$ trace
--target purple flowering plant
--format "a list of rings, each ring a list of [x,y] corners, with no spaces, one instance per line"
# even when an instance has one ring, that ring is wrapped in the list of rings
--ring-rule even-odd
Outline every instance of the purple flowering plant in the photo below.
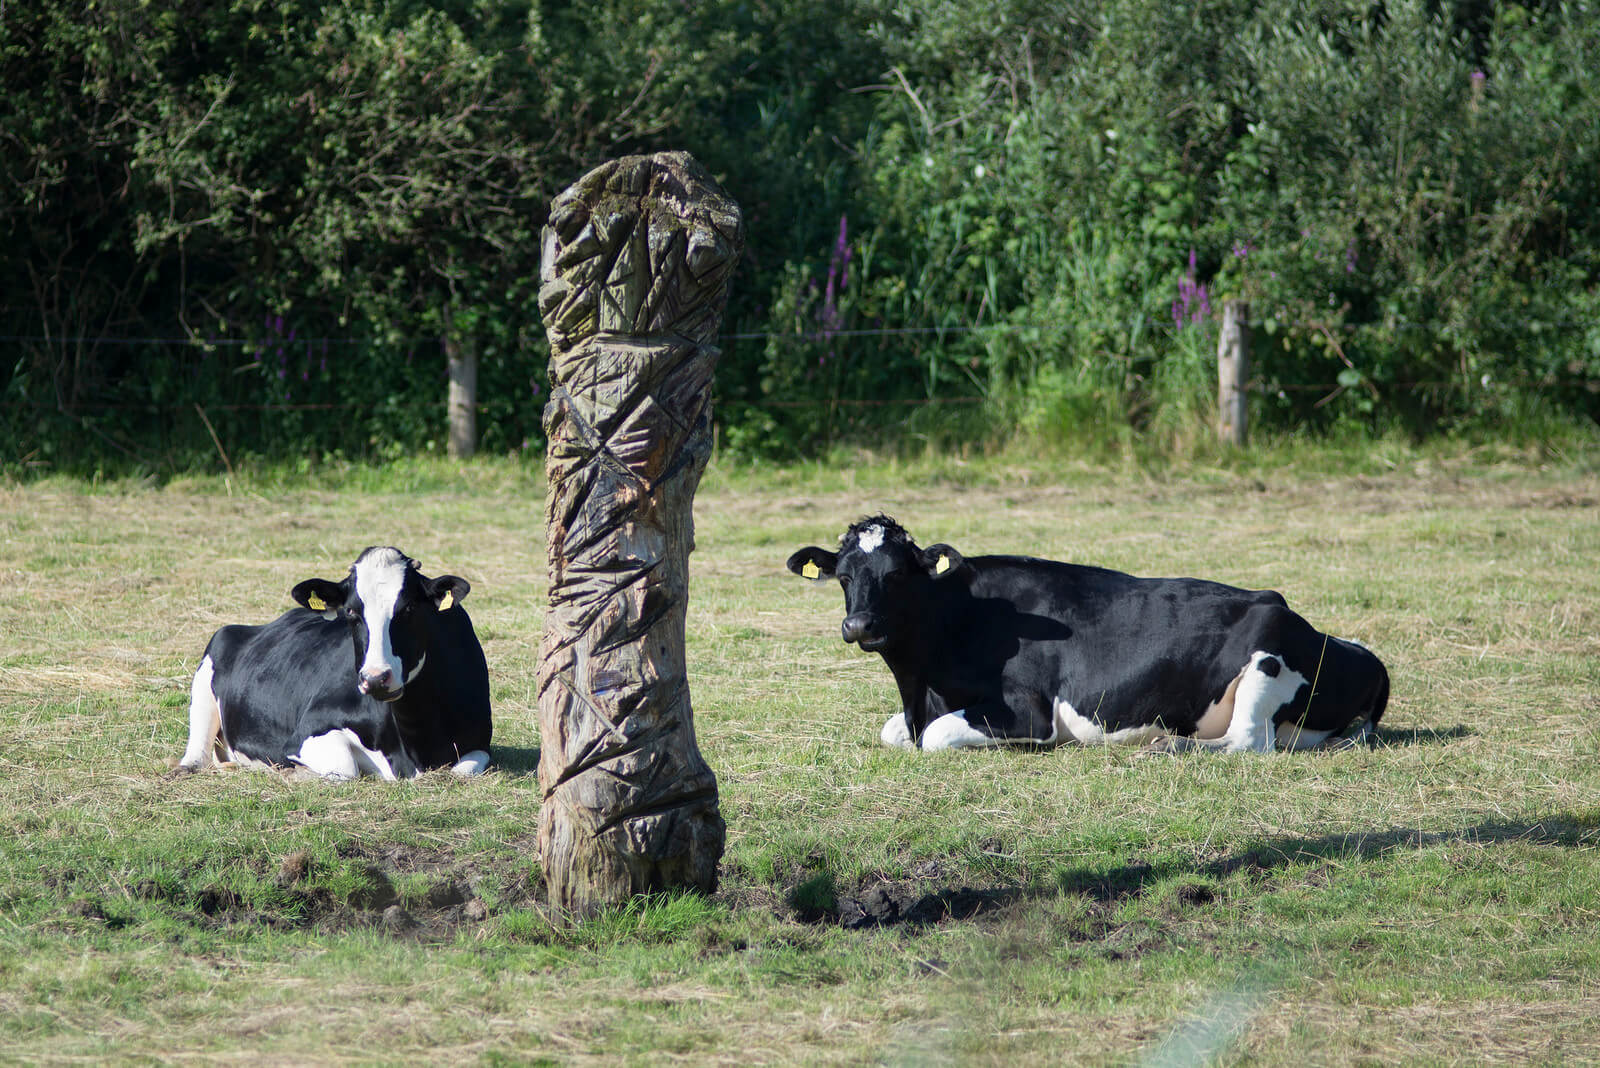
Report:
[[[820,366],[835,355],[831,347],[833,338],[843,327],[844,315],[838,303],[848,283],[850,265],[853,253],[849,240],[847,216],[842,214],[839,221],[839,230],[831,252],[823,293],[822,304],[816,315],[820,337],[825,345],[830,346],[825,354],[819,355],[818,362]]]
[[[1208,287],[1197,280],[1197,258],[1195,250],[1190,248],[1186,273],[1179,279],[1178,296],[1172,303],[1172,314],[1176,326],[1180,331],[1187,325],[1197,325],[1206,322],[1210,316],[1210,307]]]
[[[327,375],[329,343],[327,339],[298,338],[298,328],[287,324],[282,314],[268,314],[263,317],[263,333],[252,349],[245,351],[264,372],[282,384],[282,402],[289,403],[294,399],[292,384],[295,378],[304,383],[309,383],[314,375],[323,376]]]

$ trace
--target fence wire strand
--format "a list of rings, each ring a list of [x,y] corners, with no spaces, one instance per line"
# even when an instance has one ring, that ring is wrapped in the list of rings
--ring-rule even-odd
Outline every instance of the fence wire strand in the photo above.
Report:
[[[295,337],[115,336],[12,335],[0,335],[0,344],[29,344],[68,347],[97,346],[139,346],[254,350],[253,356],[340,346],[415,348],[445,343],[439,336],[383,338],[340,336]],[[722,342],[829,344],[840,340],[1058,331],[1067,328],[1064,324],[1037,322],[857,328],[806,332],[736,331],[719,335]],[[867,408],[981,404],[988,399],[980,394],[905,398],[758,399],[722,398],[722,402],[757,408]],[[378,402],[285,403],[209,404],[206,410],[232,412],[361,411],[376,407]],[[70,406],[74,412],[142,411],[152,413],[189,409],[190,403],[79,403]],[[1328,392],[1345,388],[1343,383],[1268,383],[1258,376],[1244,387],[1252,393]],[[1507,321],[1482,319],[1478,323],[1525,330],[1597,328],[1600,324],[1573,319]],[[1413,330],[1441,330],[1444,324],[1397,320],[1362,323],[1315,324],[1316,329],[1349,332],[1376,326]],[[1071,324],[1073,328],[1124,329],[1158,326],[1185,329],[1190,325],[1158,317],[1142,317],[1137,320]],[[1466,382],[1424,380],[1382,382],[1383,388],[1410,391],[1459,388]],[[1247,320],[1251,330],[1263,329],[1270,319],[1279,330],[1291,330],[1309,325],[1269,316]],[[57,410],[60,406],[42,402],[0,402],[4,409]],[[1540,390],[1556,386],[1554,379],[1534,381],[1525,378],[1515,382],[1520,388]],[[502,339],[468,334],[456,340],[486,342]],[[432,408],[432,404],[415,403],[397,406],[411,411]],[[490,411],[490,405],[476,405],[480,414]]]

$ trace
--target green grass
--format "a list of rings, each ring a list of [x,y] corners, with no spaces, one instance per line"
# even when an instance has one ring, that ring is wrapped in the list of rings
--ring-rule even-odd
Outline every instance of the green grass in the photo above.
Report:
[[[539,472],[505,461],[329,470],[320,481],[269,471],[151,483],[0,485],[0,911],[0,1062],[169,1061],[553,1063],[1152,1063],[1591,1062],[1600,1055],[1600,603],[1600,479],[1592,456],[1380,445],[1362,454],[1276,448],[1184,467],[1128,461],[1112,471],[1048,455],[881,460],[857,456],[780,469],[713,465],[698,499],[688,649],[698,740],[718,777],[729,842],[717,895],[652,897],[574,928],[551,923],[538,871],[535,676],[546,579]],[[1146,760],[1118,748],[917,754],[882,749],[876,733],[895,705],[887,670],[837,640],[842,597],[784,572],[786,554],[878,509],[966,552],[1013,551],[1281,589],[1315,623],[1370,644],[1390,664],[1394,695],[1375,751]],[[499,769],[481,779],[332,785],[243,770],[165,779],[185,740],[188,673],[215,626],[275,616],[299,578],[340,573],[362,546],[382,540],[474,583],[469,605],[492,666]]]

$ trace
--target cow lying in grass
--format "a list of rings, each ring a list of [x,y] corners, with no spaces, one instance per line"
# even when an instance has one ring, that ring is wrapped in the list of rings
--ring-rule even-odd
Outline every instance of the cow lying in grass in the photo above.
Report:
[[[1382,661],[1358,643],[1324,635],[1287,607],[1281,595],[1193,579],[1147,579],[1099,568],[1014,556],[965,557],[947,544],[921,549],[898,523],[880,514],[849,527],[837,553],[813,546],[799,550],[786,563],[791,572],[813,579],[838,578],[846,598],[842,638],[881,655],[895,677],[903,709],[883,726],[884,743],[934,749],[1005,744],[1153,742],[1156,748],[1249,751],[1351,744],[1369,739],[1388,702],[1389,680]]]
[[[374,547],[363,551],[343,580],[310,579],[295,585],[290,595],[299,605],[265,626],[225,625],[212,636],[192,682],[189,739],[178,769],[196,771],[216,759],[281,766],[297,764],[333,780],[372,775],[395,780],[447,765],[462,776],[480,773],[488,765],[491,724],[487,663],[471,622],[460,603],[471,587],[457,576],[423,577],[416,562],[394,547]]]

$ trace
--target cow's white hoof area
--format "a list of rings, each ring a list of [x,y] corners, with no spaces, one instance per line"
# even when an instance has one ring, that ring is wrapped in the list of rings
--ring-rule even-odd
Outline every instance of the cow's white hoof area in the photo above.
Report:
[[[301,766],[326,779],[336,781],[344,781],[357,778],[360,774],[344,730],[334,730],[321,735],[309,737],[303,742],[298,753],[288,756],[291,763]]]
[[[915,745],[912,740],[903,714],[897,713],[889,718],[885,723],[880,733],[880,738],[883,744],[890,747],[914,749]]]
[[[306,738],[298,753],[289,756],[290,762],[310,769],[328,780],[342,781],[371,776],[393,781],[396,777],[386,756],[379,751],[367,749],[353,730],[346,728],[339,728],[323,734]]]
[[[921,746],[924,751],[959,748],[993,746],[998,740],[970,726],[961,712],[951,712],[936,718],[923,732]]]
[[[476,750],[466,753],[451,769],[453,774],[459,777],[470,777],[482,774],[488,767],[490,763],[490,754],[482,750]]]

